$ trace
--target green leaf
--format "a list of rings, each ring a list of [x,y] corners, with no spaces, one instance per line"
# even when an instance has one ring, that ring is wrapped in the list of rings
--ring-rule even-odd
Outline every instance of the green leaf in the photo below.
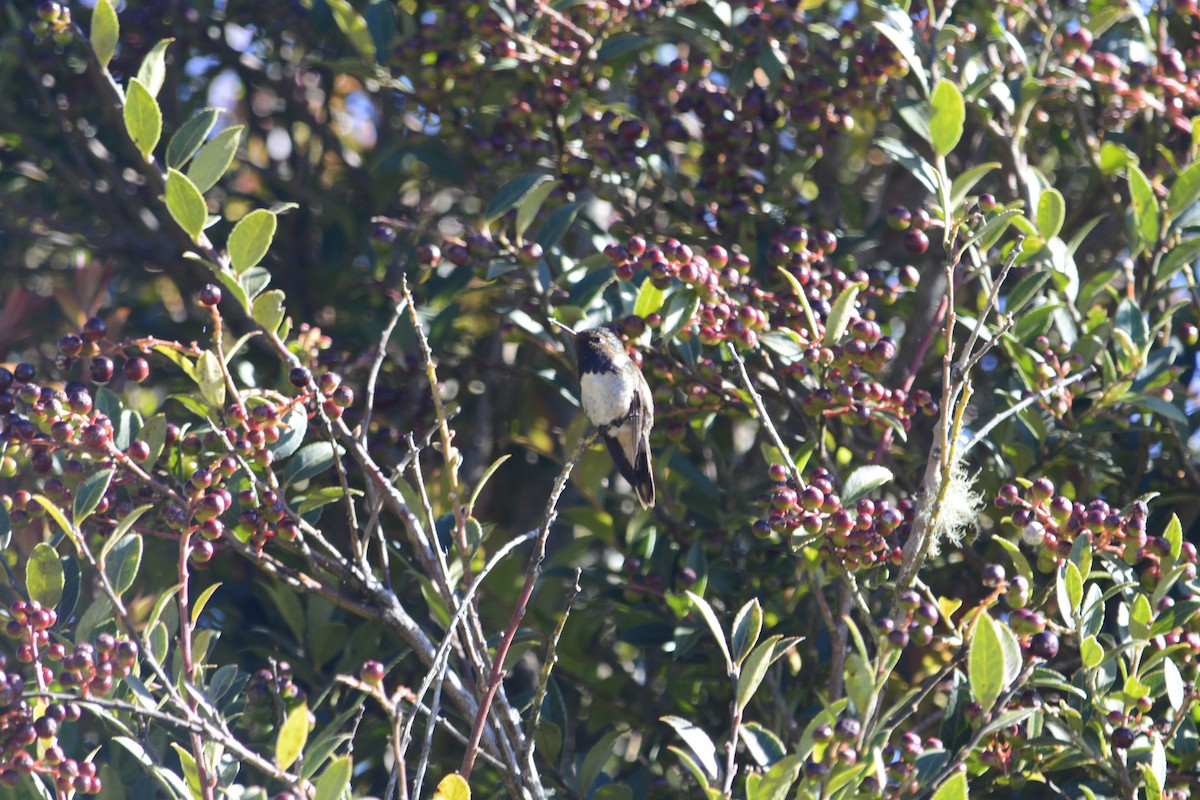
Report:
[[[639,288],[633,311],[634,315],[644,318],[659,311],[663,305],[665,297],[665,291],[656,287],[651,279],[647,277]]]
[[[182,772],[192,798],[203,798],[200,786],[200,781],[194,755],[177,742],[172,742],[171,745],[179,758]]]
[[[951,204],[954,209],[960,207],[976,184],[985,176],[992,171],[1001,167],[1001,162],[984,162],[966,170],[953,180],[950,189]]]
[[[338,486],[328,486],[312,491],[306,492],[296,507],[296,512],[302,516],[314,509],[336,502],[342,501],[347,496],[347,491]],[[348,493],[354,497],[363,496],[363,491],[351,488]]]
[[[946,79],[940,79],[933,92],[930,101],[932,116],[930,122],[930,130],[935,153],[939,156],[944,156],[951,152],[961,139],[965,122],[965,104],[961,93],[955,85]]]
[[[1158,201],[1150,182],[1137,164],[1131,164],[1126,168],[1129,181],[1136,241],[1135,251],[1140,252],[1156,246],[1160,230]]]
[[[706,733],[689,720],[675,716],[664,716],[659,719],[671,726],[684,741],[695,756],[698,763],[703,770],[703,776],[710,781],[715,781],[721,773],[718,764],[716,747]]]
[[[731,641],[733,662],[740,666],[744,661],[758,641],[762,626],[762,612],[760,602],[755,598],[745,604],[735,617],[733,624]]]
[[[972,693],[986,714],[991,710],[1003,689],[1004,667],[1004,652],[994,622],[987,613],[980,615],[974,629],[968,660],[968,675]]]
[[[286,294],[280,290],[271,290],[261,294],[253,300],[252,315],[255,321],[271,334],[276,333],[285,316],[283,302]]]
[[[80,526],[94,511],[101,501],[108,489],[115,471],[109,468],[96,473],[88,478],[78,487],[74,501],[73,516],[76,526]]]
[[[193,241],[197,241],[203,232],[207,219],[207,209],[201,192],[191,180],[177,170],[169,168],[166,183],[166,204],[171,215],[190,237]]]
[[[884,138],[876,141],[876,146],[903,166],[932,194],[938,194],[938,182],[936,172],[930,164],[915,151],[907,145],[895,139],[889,138]]]
[[[1127,297],[1121,301],[1118,307],[1115,318],[1116,329],[1122,331],[1127,334],[1134,347],[1140,350],[1150,341],[1150,331],[1144,315],[1135,301]]]
[[[26,564],[26,589],[31,600],[37,601],[45,608],[55,608],[62,596],[65,580],[64,571],[57,552],[53,547],[44,542],[40,542],[32,549]]]
[[[1156,736],[1151,736],[1152,743],[1149,764],[1143,763],[1139,765],[1146,783],[1145,790],[1146,800],[1160,800],[1163,795],[1163,791],[1166,785],[1167,769],[1167,763],[1165,749],[1161,739]]]
[[[187,176],[201,193],[206,192],[220,180],[230,166],[236,153],[244,125],[238,125],[223,130],[202,146],[187,169]]]
[[[788,796],[791,787],[795,784],[805,760],[796,754],[792,754],[781,759],[771,766],[763,776],[755,795],[756,800],[785,800]]]
[[[372,63],[376,61],[376,50],[374,40],[364,18],[356,12],[353,6],[346,0],[325,0],[338,26],[342,30],[363,59]]]
[[[496,459],[483,474],[477,483],[466,508],[470,509],[474,507],[478,499],[480,494],[490,478],[511,456],[511,454],[505,454]]]
[[[516,237],[522,237],[538,214],[545,201],[559,184],[556,180],[549,180],[538,184],[523,200],[518,207],[515,227]]]
[[[1043,269],[1037,269],[1021,279],[1008,295],[1003,309],[1006,314],[1015,314],[1033,299],[1041,288],[1051,278],[1051,271]]]
[[[152,93],[138,79],[131,79],[126,94],[126,103],[124,109],[124,119],[127,130],[135,145],[145,158],[149,159],[160,138],[162,129],[162,114]]]
[[[3,551],[7,549],[11,541],[12,527],[10,514],[4,504],[0,502],[0,556],[2,556]]]
[[[351,756],[343,756],[330,762],[316,783],[315,795],[314,800],[339,800],[349,786],[353,768]]]
[[[293,483],[307,480],[332,467],[335,456],[333,445],[328,442],[322,441],[312,443],[303,447],[289,460],[282,477],[284,483]],[[339,446],[337,453],[339,457],[342,450]]]
[[[957,772],[943,782],[930,800],[968,800],[968,784],[966,774]]]
[[[269,249],[277,228],[277,220],[274,214],[264,209],[257,209],[242,217],[229,235],[228,244],[228,252],[233,270],[240,275],[250,268],[258,265]]]
[[[1065,217],[1065,202],[1063,196],[1057,189],[1048,188],[1042,192],[1038,205],[1036,219],[1036,226],[1042,239],[1048,241],[1060,233]]]
[[[375,48],[377,62],[381,64],[386,63],[391,56],[392,44],[397,32],[396,27],[397,18],[396,13],[396,3],[389,0],[373,0],[368,6],[364,14],[364,18],[373,43]]]
[[[580,768],[579,777],[579,785],[586,788],[584,793],[593,786],[600,775],[604,766],[612,755],[617,740],[621,735],[621,731],[610,731],[591,747],[586,755]]]
[[[888,468],[877,465],[867,465],[857,469],[847,478],[842,491],[843,503],[848,505],[854,503],[876,489],[892,480],[894,475]]]
[[[1193,205],[1200,197],[1200,161],[1195,161],[1177,176],[1168,193],[1166,204],[1166,217],[1168,221],[1179,217]]]
[[[973,233],[963,244],[963,249],[971,245],[978,243],[979,248],[985,252],[995,245],[1007,229],[1017,219],[1023,219],[1021,209],[1011,208],[989,216]]]
[[[216,122],[220,112],[212,108],[205,108],[195,114],[177,130],[168,143],[166,150],[166,163],[168,167],[181,168],[201,148]]]
[[[740,711],[744,710],[761,684],[770,665],[800,641],[799,637],[784,638],[779,635],[774,635],[761,642],[747,657],[737,680],[735,695],[736,708]]]
[[[122,518],[101,549],[98,560],[103,563],[107,558],[108,554],[113,548],[126,534],[143,514],[154,506],[147,504],[134,509]]]
[[[218,409],[223,408],[226,396],[226,386],[219,358],[211,350],[202,352],[196,363],[196,381],[206,402]]]
[[[540,244],[544,251],[548,251],[559,243],[570,228],[584,204],[578,203],[570,203],[556,209],[548,215],[534,236],[534,240]]]
[[[856,299],[861,287],[855,283],[846,287],[833,303],[826,324],[824,342],[831,345],[838,343],[844,333],[855,310]]]
[[[873,21],[871,24],[894,45],[897,51],[908,65],[910,72],[917,80],[923,95],[929,95],[928,78],[921,58],[917,55],[912,21],[903,10],[891,4],[882,7],[886,21]]]
[[[143,550],[143,541],[141,535],[131,534],[123,537],[113,546],[103,566],[104,572],[117,595],[121,594],[130,588],[136,578],[141,562]]]
[[[139,68],[136,78],[149,92],[152,97],[157,97],[165,79],[165,55],[167,47],[174,41],[173,37],[159,40],[144,58]]]
[[[119,25],[118,18],[111,0],[97,0],[93,11],[90,35],[90,43],[101,68],[106,70],[115,52],[119,37]]]
[[[309,712],[306,704],[301,703],[289,712],[285,721],[280,727],[275,744],[275,760],[278,767],[285,770],[289,768],[300,756],[307,741],[309,730]]]
[[[148,466],[155,464],[160,456],[165,445],[168,423],[166,417],[159,412],[147,420],[138,433],[137,440],[146,443],[150,454],[142,463]]]
[[[1104,654],[1103,648],[1098,642],[1095,636],[1090,635],[1083,639],[1080,645],[1080,656],[1083,666],[1088,669],[1094,668],[1103,660]]]
[[[492,222],[523,202],[537,187],[546,182],[553,180],[551,176],[544,174],[538,173],[525,175],[515,179],[501,188],[490,204],[484,216],[485,222]]]
[[[1170,545],[1170,555],[1172,562],[1178,561],[1182,549],[1183,537],[1181,523],[1177,515],[1173,514],[1165,529],[1163,535]]]
[[[662,342],[669,342],[676,338],[689,324],[698,311],[700,304],[700,297],[693,291],[673,291],[667,304],[660,330],[660,338]]]
[[[717,617],[710,604],[700,596],[690,591],[684,592],[700,612],[717,642],[723,656],[728,675],[733,676],[735,669],[724,632]]]

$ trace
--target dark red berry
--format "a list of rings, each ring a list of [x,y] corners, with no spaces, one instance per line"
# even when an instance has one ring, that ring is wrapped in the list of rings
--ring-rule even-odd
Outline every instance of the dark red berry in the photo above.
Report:
[[[115,368],[113,361],[106,356],[97,356],[92,361],[90,365],[89,372],[91,378],[94,382],[102,384],[111,380],[114,374]]]
[[[95,342],[105,337],[107,333],[107,326],[105,322],[97,317],[92,317],[86,321],[81,331],[82,338],[87,342]]]
[[[20,363],[14,368],[13,375],[17,383],[29,383],[34,380],[36,373],[36,369],[32,364],[26,363]]]
[[[213,284],[207,284],[200,290],[199,297],[199,301],[202,306],[209,308],[216,307],[220,302],[222,298],[222,293],[221,288]]]
[[[1137,735],[1130,729],[1126,727],[1119,727],[1112,732],[1111,739],[1111,744],[1116,749],[1124,750],[1129,748],[1133,745]]]
[[[1057,635],[1051,631],[1042,631],[1031,637],[1029,647],[1030,653],[1040,658],[1049,660],[1055,657],[1059,650],[1059,639]]]
[[[123,373],[126,379],[131,382],[138,383],[142,382],[149,376],[150,368],[146,359],[141,357],[134,357],[125,362],[123,369]]]

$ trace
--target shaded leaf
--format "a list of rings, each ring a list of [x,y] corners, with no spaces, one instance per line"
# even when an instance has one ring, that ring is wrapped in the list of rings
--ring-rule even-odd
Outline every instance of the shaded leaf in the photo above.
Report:
[[[696,758],[696,762],[702,769],[705,777],[710,781],[716,781],[720,773],[717,758],[717,750],[715,745],[707,734],[690,721],[676,716],[664,716],[659,719],[671,726],[687,745]]]
[[[351,756],[343,756],[330,762],[316,783],[314,800],[339,800],[349,786],[353,767]],[[442,793],[444,784],[452,777],[459,776],[449,776],[438,785],[438,794]],[[460,795],[446,795],[447,800],[464,796]],[[468,788],[465,798],[469,799],[470,793]]]
[[[140,567],[143,550],[143,543],[141,535],[133,534],[124,536],[112,547],[104,564],[104,572],[117,595],[121,594],[132,586]]]
[[[82,524],[95,510],[103,498],[108,489],[114,474],[114,470],[108,469],[95,473],[84,481],[77,489],[73,507],[73,518],[77,526]]]
[[[187,176],[201,193],[206,192],[220,180],[232,162],[238,147],[242,131],[244,126],[238,125],[223,130],[202,146],[187,169]]]
[[[513,180],[500,189],[489,206],[484,216],[486,222],[493,222],[524,201],[537,187],[546,182],[553,180],[549,175],[538,173],[521,176]]]
[[[216,122],[220,113],[217,109],[205,108],[195,114],[177,130],[168,143],[166,150],[166,163],[168,167],[180,168],[197,152],[204,143]]]

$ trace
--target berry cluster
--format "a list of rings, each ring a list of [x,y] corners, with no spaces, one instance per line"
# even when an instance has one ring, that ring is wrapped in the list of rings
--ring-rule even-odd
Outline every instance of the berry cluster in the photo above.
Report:
[[[759,505],[769,509],[768,516],[755,521],[753,528],[756,535],[763,538],[776,534],[788,534],[794,548],[813,542],[822,557],[855,572],[881,563],[899,563],[903,543],[911,526],[914,504],[906,498],[893,507],[885,500],[860,499],[852,508],[844,507],[832,484],[832,475],[822,467],[814,470],[806,485],[799,486],[789,479],[782,465],[776,463],[770,467],[771,478],[777,482],[770,492],[758,498]]]
[[[902,649],[911,643],[919,647],[927,646],[933,641],[934,629],[941,615],[937,606],[930,602],[921,600],[920,596],[913,590],[906,590],[897,597],[897,606],[904,614],[898,618],[884,617],[876,621],[876,628],[891,647]]]
[[[263,740],[273,735],[278,725],[289,711],[307,702],[307,694],[303,688],[294,682],[293,670],[289,662],[279,662],[271,669],[260,669],[253,674],[245,692],[245,710],[240,723],[253,740]]]
[[[941,739],[930,737],[923,740],[918,734],[908,731],[898,734],[898,742],[886,744],[882,754],[886,768],[887,782],[882,791],[882,796],[888,798],[897,798],[915,796],[921,788],[917,775],[916,762],[925,753],[945,750]]]
[[[1003,485],[994,501],[997,508],[1011,509],[1010,520],[1020,531],[1022,543],[1036,549],[1038,570],[1051,572],[1059,561],[1069,555],[1076,539],[1081,535],[1090,536],[1093,550],[1108,552],[1137,568],[1146,588],[1152,590],[1161,578],[1160,561],[1171,552],[1171,544],[1164,537],[1148,537],[1146,530],[1148,508],[1143,501],[1135,502],[1126,513],[1099,499],[1084,504],[1056,494],[1054,484],[1044,477],[1033,481],[1025,491],[1014,484]],[[1196,548],[1192,542],[1182,542],[1179,561],[1184,565],[1183,579],[1190,580],[1196,576]]]

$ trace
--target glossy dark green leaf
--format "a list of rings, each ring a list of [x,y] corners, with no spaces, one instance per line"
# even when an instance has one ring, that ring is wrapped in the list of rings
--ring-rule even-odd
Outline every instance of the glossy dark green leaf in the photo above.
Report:
[[[108,489],[114,474],[114,470],[110,469],[97,472],[86,479],[77,489],[74,499],[73,516],[76,526],[80,525],[92,514],[103,498]]]
[[[502,187],[493,199],[484,216],[486,222],[493,222],[524,201],[537,187],[546,182],[553,180],[551,176],[541,173],[535,173],[519,177]]]
[[[188,167],[187,177],[201,193],[206,192],[219,181],[228,169],[236,153],[244,126],[239,125],[224,129],[202,146]]]
[[[166,151],[166,166],[178,169],[184,166],[196,153],[204,143],[216,122],[220,113],[217,109],[205,108],[197,112],[175,132],[168,143]]]
[[[301,448],[288,462],[282,477],[285,483],[293,483],[307,480],[325,471],[333,466],[335,456],[333,445],[328,442],[321,441],[312,443]],[[340,447],[337,455],[340,455]]]
[[[364,14],[364,19],[374,45],[377,61],[382,64],[390,57],[393,41],[396,35],[397,23],[396,4],[390,0],[373,0],[367,7]]]
[[[119,595],[131,588],[140,568],[143,550],[143,541],[140,535],[131,533],[124,536],[112,547],[107,556],[104,566],[104,572],[115,591]]]

